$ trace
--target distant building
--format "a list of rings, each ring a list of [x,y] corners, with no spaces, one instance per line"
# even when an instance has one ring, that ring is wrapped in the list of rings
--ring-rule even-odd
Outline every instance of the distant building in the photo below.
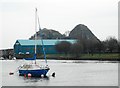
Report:
[[[41,40],[17,40],[14,45],[14,54],[16,58],[22,58],[26,56],[26,55],[29,56],[33,56],[33,55],[35,52],[35,44],[37,48],[36,53],[37,51],[37,55],[39,55],[43,54],[43,49],[42,51],[43,47],[42,49],[42,44]],[[55,48],[55,45],[60,42],[63,41],[67,41],[71,43],[75,43],[76,41],[77,40],[69,39],[44,39],[43,41],[46,53],[47,54],[57,54],[58,53]]]
[[[14,49],[3,49],[1,50],[0,51],[0,58],[3,57],[5,59],[12,59],[14,55],[13,50]]]
[[[4,56],[3,55],[3,51],[1,49],[0,51],[0,57]]]

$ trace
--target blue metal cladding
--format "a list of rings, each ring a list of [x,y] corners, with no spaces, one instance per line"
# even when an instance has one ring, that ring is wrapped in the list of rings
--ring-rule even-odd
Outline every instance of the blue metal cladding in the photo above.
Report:
[[[35,52],[35,40],[17,40],[15,44],[14,45],[14,53],[17,54],[34,54]],[[47,40],[43,40],[44,44],[44,46],[46,54],[57,54],[58,53],[55,48],[55,45],[59,42],[63,41],[67,41],[71,43],[75,43],[77,41],[75,40],[74,40],[70,39],[72,40],[68,39],[70,40],[62,39],[63,40],[53,39],[49,40],[45,39]],[[41,42],[42,41],[38,40],[36,42],[37,47],[37,51],[36,49],[37,54],[43,54],[43,52]]]
[[[23,58],[23,59],[28,60],[36,60],[37,56],[35,53],[34,56],[32,58],[28,58],[27,56],[27,58]]]

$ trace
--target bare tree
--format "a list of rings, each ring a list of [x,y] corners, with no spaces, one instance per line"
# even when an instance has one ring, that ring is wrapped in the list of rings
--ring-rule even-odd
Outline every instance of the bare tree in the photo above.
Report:
[[[79,58],[83,50],[83,48],[82,43],[81,45],[78,41],[77,43],[72,44],[71,49],[71,54],[75,55],[76,58]]]
[[[107,43],[107,47],[108,51],[112,52],[111,53],[116,50],[118,49],[118,43],[116,38],[115,37],[111,37],[106,40]]]
[[[70,52],[71,43],[66,41],[62,41],[62,42],[56,44],[55,47],[56,50],[61,53],[68,54],[69,50]]]
[[[69,37],[70,31],[66,31],[64,34],[67,38],[68,35]]]
[[[120,54],[120,42],[118,42],[118,51]]]

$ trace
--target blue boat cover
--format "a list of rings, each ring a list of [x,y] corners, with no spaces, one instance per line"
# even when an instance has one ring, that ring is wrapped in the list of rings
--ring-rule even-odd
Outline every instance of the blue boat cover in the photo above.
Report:
[[[23,58],[26,60],[36,60],[36,55],[35,53],[33,58]]]

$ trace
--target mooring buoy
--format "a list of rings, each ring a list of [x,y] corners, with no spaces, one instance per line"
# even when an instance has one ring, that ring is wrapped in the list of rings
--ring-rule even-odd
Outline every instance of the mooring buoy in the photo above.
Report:
[[[10,72],[9,75],[13,75],[14,73],[15,72]]]

